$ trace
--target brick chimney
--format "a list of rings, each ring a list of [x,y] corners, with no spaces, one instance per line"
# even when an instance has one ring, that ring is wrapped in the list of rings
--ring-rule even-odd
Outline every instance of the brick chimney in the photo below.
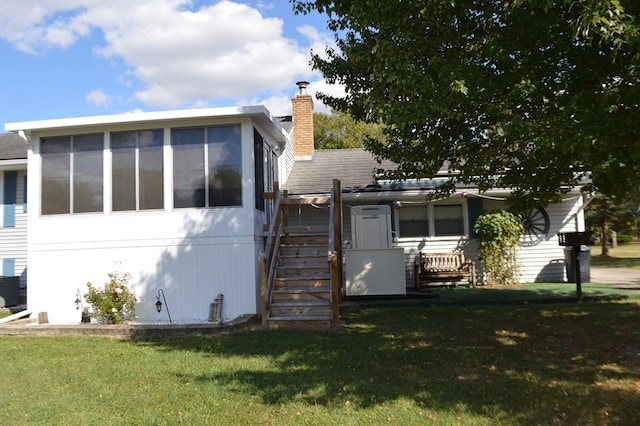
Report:
[[[292,99],[293,140],[294,144],[294,155],[297,160],[311,159],[314,152],[314,136],[313,113],[313,101],[312,96],[307,93],[307,86],[310,84],[306,81],[296,82],[300,92]]]

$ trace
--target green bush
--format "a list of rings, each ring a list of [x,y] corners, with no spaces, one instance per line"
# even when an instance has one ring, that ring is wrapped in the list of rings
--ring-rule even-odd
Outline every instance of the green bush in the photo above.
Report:
[[[85,301],[92,306],[91,317],[96,319],[99,323],[114,324],[120,324],[135,318],[135,305],[139,302],[136,296],[128,287],[131,276],[129,273],[114,272],[109,274],[109,281],[105,283],[102,289],[93,286],[91,282],[87,282],[88,293],[84,295]]]
[[[477,220],[474,226],[474,231],[480,235],[480,258],[485,266],[485,270],[487,277],[487,284],[491,286],[506,285],[514,285],[519,283],[520,269],[517,258],[517,249],[523,228],[520,218],[511,213],[501,210],[495,212],[483,214]]]

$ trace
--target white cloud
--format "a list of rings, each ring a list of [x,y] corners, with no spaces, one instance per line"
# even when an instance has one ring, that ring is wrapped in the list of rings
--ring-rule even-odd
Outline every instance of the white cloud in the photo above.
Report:
[[[85,98],[88,103],[97,106],[106,106],[109,100],[109,96],[100,90],[93,90],[86,94]]]
[[[246,99],[260,96],[266,99],[288,98],[284,93],[295,93],[294,81],[317,78],[318,74],[311,71],[309,64],[310,48],[324,50],[324,37],[308,25],[297,30],[308,40],[300,42],[283,36],[283,23],[282,19],[263,16],[258,9],[243,4],[225,0],[195,8],[189,0],[25,0],[0,2],[0,36],[21,51],[36,54],[53,48],[68,49],[81,38],[91,35],[103,37],[104,43],[94,49],[99,57],[122,61],[129,69],[120,79],[127,82],[134,98],[151,107],[177,107],[185,105],[209,105],[231,99]],[[108,97],[102,92],[90,92],[86,101],[97,105],[108,101]],[[272,3],[258,0],[257,5],[263,10],[268,10]]]

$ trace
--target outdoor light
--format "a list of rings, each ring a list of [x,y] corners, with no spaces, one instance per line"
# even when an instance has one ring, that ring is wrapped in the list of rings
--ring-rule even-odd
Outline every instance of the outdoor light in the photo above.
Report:
[[[160,300],[160,296],[161,294],[164,301],[165,306],[166,304],[166,308],[170,323],[172,322],[167,302],[164,293],[162,289],[158,289],[158,295],[156,296],[157,300],[155,304],[157,312],[159,313],[161,312],[163,303]]]
[[[81,290],[77,289],[76,296],[76,298],[74,302],[75,304],[76,309],[79,310],[82,306],[82,302],[80,298],[80,291]]]

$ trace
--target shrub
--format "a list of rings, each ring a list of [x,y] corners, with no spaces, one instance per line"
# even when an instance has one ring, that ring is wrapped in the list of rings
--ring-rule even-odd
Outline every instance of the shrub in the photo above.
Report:
[[[502,210],[481,215],[477,220],[474,226],[474,231],[480,235],[480,257],[485,266],[487,277],[488,285],[513,285],[518,284],[520,270],[517,258],[517,249],[523,229],[522,221],[514,214]]]
[[[84,295],[85,299],[92,307],[91,317],[96,319],[99,323],[116,324],[120,324],[135,318],[135,305],[139,302],[136,296],[128,287],[131,276],[129,273],[114,272],[109,274],[109,281],[105,283],[103,289],[95,288],[91,282],[87,282],[88,293]]]

